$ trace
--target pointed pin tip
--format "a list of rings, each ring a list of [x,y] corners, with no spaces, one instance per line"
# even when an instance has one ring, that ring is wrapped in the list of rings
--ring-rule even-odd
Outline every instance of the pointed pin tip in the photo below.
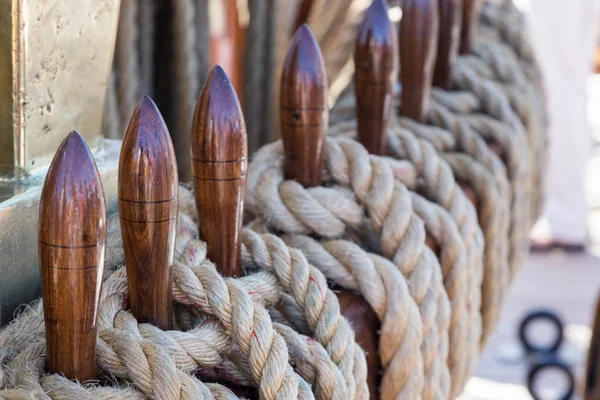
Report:
[[[160,114],[160,113],[157,106],[151,97],[147,95],[144,95],[144,96],[137,105],[136,108],[145,109],[149,108],[151,110],[155,113]]]
[[[327,87],[327,79],[324,59],[317,41],[312,32],[307,24],[303,24],[296,31],[290,45],[283,65],[282,76],[282,81],[297,82],[303,81],[308,82],[314,86],[323,88]]]
[[[294,47],[295,45],[306,44],[310,43],[311,45],[318,46],[316,39],[311,29],[308,24],[304,23],[298,28],[294,34],[290,48]]]
[[[77,140],[77,141],[81,142],[85,142],[83,138],[80,133],[76,130],[72,130],[67,136],[65,139],[65,142],[69,142]]]
[[[226,161],[232,158],[226,148],[230,147],[233,152],[238,152],[238,158],[245,157],[247,150],[247,139],[244,118],[237,94],[231,83],[227,74],[223,68],[217,64],[212,69],[199,97],[194,115],[192,134],[194,158],[207,161]]]
[[[395,36],[395,30],[388,14],[388,6],[386,0],[374,0],[367,10],[363,20],[359,28],[359,32],[358,39],[364,41],[368,41],[366,37],[370,36],[367,32],[371,32],[380,40],[384,39],[389,35]]]
[[[216,64],[211,71],[211,75],[212,73],[216,74],[223,75],[228,78],[228,77],[225,71],[221,65],[220,64]]]
[[[170,154],[173,147],[168,129],[160,112],[156,104],[150,97],[145,95],[136,106],[131,116],[128,124],[126,128],[123,140],[121,154],[125,151],[129,151],[134,148],[140,147],[147,148],[152,148],[152,152],[161,152],[167,150]]]

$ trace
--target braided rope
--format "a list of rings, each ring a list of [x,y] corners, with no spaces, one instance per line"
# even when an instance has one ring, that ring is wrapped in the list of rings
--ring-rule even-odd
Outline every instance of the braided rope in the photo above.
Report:
[[[483,166],[468,156],[460,153],[446,153],[445,158],[452,167],[456,177],[462,180],[474,183],[473,187],[476,192],[479,205],[479,212],[481,224],[485,226],[484,233],[486,243],[497,243],[497,246],[490,246],[484,255],[485,265],[494,268],[492,271],[486,270],[484,276],[482,286],[482,314],[484,330],[484,336],[489,334],[493,331],[498,320],[505,292],[508,285],[510,270],[507,263],[508,259],[506,241],[508,224],[506,223],[509,210],[506,204],[502,205],[498,200],[503,198],[502,194],[497,187],[487,171]]]
[[[393,122],[389,134],[389,146],[395,157],[404,157],[409,152],[404,148],[410,145],[410,130],[425,140],[430,140],[445,151],[458,148],[473,156],[469,163],[461,165],[462,172],[455,170],[455,174],[461,173],[461,178],[475,188],[476,192],[487,199],[481,203],[484,207],[480,212],[479,221],[485,234],[485,263],[484,286],[482,308],[483,321],[482,344],[492,331],[496,321],[497,311],[502,301],[502,294],[505,290],[507,273],[520,267],[525,252],[522,238],[526,228],[519,229],[519,234],[511,238],[511,250],[515,250],[510,269],[506,264],[507,260],[506,243],[509,236],[507,231],[509,218],[508,201],[511,191],[506,178],[506,170],[499,159],[488,147],[484,141],[471,127],[467,120],[460,116],[454,114],[440,104],[433,101],[430,117],[440,127],[451,130],[453,135],[439,128],[421,124],[406,118],[400,118]],[[523,217],[526,207],[520,206],[512,219],[518,229],[522,226]],[[459,106],[464,110],[468,110],[468,105],[478,105],[477,101],[469,99],[468,104],[461,104],[465,96],[461,94]],[[343,99],[346,110],[353,106],[353,102]],[[493,173],[486,171],[477,161],[481,160]],[[514,169],[522,171],[521,164],[515,161]],[[401,131],[405,140],[399,140],[396,131]],[[443,93],[446,101],[452,95]],[[518,148],[513,139],[512,148]],[[526,196],[520,190],[518,196]],[[516,180],[522,185],[523,178]],[[450,164],[454,170],[457,166]],[[467,168],[472,171],[466,173]],[[488,116],[485,121],[491,120]]]
[[[533,180],[536,187],[543,188],[544,182],[543,165],[545,165],[548,144],[546,132],[547,128],[545,110],[544,93],[529,80],[520,65],[514,51],[503,43],[499,43],[484,39],[479,39],[474,48],[474,55],[459,58],[459,63],[467,64],[481,76],[497,85],[504,92],[513,108],[517,113],[526,130],[531,154]],[[531,213],[535,220],[541,212],[543,190],[536,190],[531,195],[532,207]]]
[[[355,244],[344,240],[318,242],[310,237],[302,235],[285,235],[283,238],[288,245],[301,250],[307,257],[310,263],[319,268],[327,277],[346,289],[362,293],[364,297],[382,322],[382,327],[380,332],[379,349],[382,365],[384,370],[382,379],[381,392],[382,399],[403,398],[421,398],[423,387],[423,372],[423,363],[420,349],[423,329],[419,310],[410,295],[407,283],[394,265],[382,258],[372,254],[368,254]],[[414,363],[406,360],[414,360]]]
[[[410,282],[411,294],[421,309],[424,333],[423,352],[426,379],[423,398],[431,398],[437,393],[448,396],[449,376],[445,360],[447,356],[447,331],[449,323],[449,303],[442,284],[441,270],[434,255],[424,244],[425,234],[423,223],[412,212],[410,196],[404,186],[394,180],[392,171],[387,163],[378,157],[371,157],[362,146],[351,140],[339,139],[327,139],[325,147],[325,186],[305,189],[295,182],[284,180],[282,171],[283,151],[280,142],[266,146],[257,153],[249,171],[246,205],[249,211],[263,220],[272,230],[294,234],[316,234],[324,238],[338,238],[350,231],[358,233],[369,229],[373,234],[362,237],[375,249],[380,248],[387,258],[394,258],[395,263]],[[364,219],[365,210],[369,217]]]
[[[237,280],[257,302],[275,305],[286,292],[294,301],[295,310],[302,312],[296,319],[306,320],[311,334],[320,343],[324,346],[347,380],[349,397],[356,391],[356,398],[368,398],[368,390],[366,384],[366,363],[363,351],[354,341],[354,334],[347,321],[340,314],[337,299],[329,289],[322,273],[309,264],[304,256],[297,250],[288,248],[281,240],[271,235],[260,236],[246,230],[242,233],[244,263],[248,269],[264,269],[269,271],[270,280],[259,274],[253,274]],[[180,213],[176,244],[176,259],[186,265],[201,266],[205,264],[206,244],[196,239],[198,232],[192,218],[197,217],[195,208],[191,217]],[[192,289],[197,292],[202,292],[202,288],[189,272],[186,277],[177,278],[174,271],[174,299],[182,304],[194,305],[205,300],[197,296],[193,299],[187,298],[187,293]],[[180,187],[180,210],[191,209],[186,203],[193,202],[193,198],[185,187]],[[195,286],[178,287],[178,282],[192,282]],[[121,237],[119,233],[109,231],[108,242],[111,243],[111,236]],[[277,287],[273,286],[276,281]]]
[[[267,313],[263,308],[252,304],[276,302],[283,292],[277,277],[269,272],[256,273],[244,278],[223,280],[212,264],[205,259],[206,245],[194,238],[197,232],[191,219],[182,214],[178,230],[178,258],[189,262],[189,266],[176,262],[173,268],[174,300],[180,304],[192,306],[194,310],[216,316],[217,320],[206,320],[185,332],[175,331],[164,332],[147,324],[138,325],[133,316],[124,311],[127,287],[125,268],[118,270],[104,283],[99,313],[98,360],[103,369],[115,377],[131,380],[142,393],[153,398],[236,398],[220,385],[204,384],[187,373],[211,369],[229,370],[227,375],[241,374],[221,358],[231,351],[231,339],[248,360],[239,371],[250,371],[255,382],[260,382],[261,398],[313,398],[308,385],[293,373],[287,362],[287,350],[282,338],[274,331]],[[346,320],[339,315],[339,307],[322,274],[308,263],[299,251],[290,249],[278,239],[269,235],[262,237],[251,232],[245,248],[257,249],[243,254],[252,254],[252,266],[273,271],[290,280],[282,285],[295,292],[294,299],[302,299],[307,320],[311,322],[317,338],[327,338],[323,342],[326,350],[313,340],[286,333],[287,343],[294,346],[301,341],[309,342],[312,356],[308,357],[298,348],[293,348],[292,360],[314,386],[320,398],[367,398],[366,365],[362,351],[354,341],[353,334]],[[50,394],[51,398],[98,398],[101,391],[108,398],[136,398],[132,388],[88,386],[83,387],[64,380],[55,391],[62,393],[56,397],[49,390],[51,384],[56,386],[56,379],[43,378],[44,350],[42,309],[38,304],[0,332],[0,341],[3,345],[0,359],[8,368],[0,370],[3,386],[19,388],[0,391],[0,396],[24,395],[31,391]],[[191,321],[190,308],[183,308],[185,315],[176,315],[176,321]],[[322,356],[331,353],[339,357],[336,366]],[[116,254],[121,254],[118,241],[112,240],[112,245],[117,246]],[[292,259],[281,258],[286,251]],[[295,358],[293,354],[304,354],[301,359]],[[356,396],[352,395],[354,389],[360,389]],[[344,376],[343,369],[352,370]],[[30,344],[37,339],[38,347]],[[28,332],[23,336],[15,333]]]
[[[483,241],[472,206],[456,183],[449,165],[439,156],[431,145],[424,140],[418,140],[412,132],[394,124],[389,133],[389,146],[391,153],[398,157],[410,160],[418,172],[417,182],[421,182],[416,189],[444,207],[459,228],[464,244],[467,269],[463,263],[458,273],[453,270],[453,274],[466,273],[468,281],[468,303],[471,310],[479,310],[481,300],[482,258]],[[473,311],[469,312],[469,349],[465,358],[469,361],[465,364],[466,371],[460,372],[461,366],[452,367],[452,393],[458,395],[462,390],[466,379],[471,376],[479,349],[479,342],[481,334],[481,317],[479,313]],[[330,135],[341,135],[356,136],[356,121],[347,121],[331,126]],[[429,233],[439,232],[441,225],[422,211],[419,215],[424,219]],[[459,328],[454,323],[450,331],[450,341],[455,333],[460,338]],[[452,357],[463,358],[459,353],[451,352],[451,366],[455,366]],[[450,299],[454,293],[453,288],[446,286]],[[452,136],[447,141],[442,138],[441,142],[452,143]],[[438,129],[440,134],[447,134],[445,130]],[[447,226],[444,232],[450,232],[451,227]],[[342,97],[341,101],[348,102],[347,97]],[[452,308],[460,307],[460,301]],[[448,277],[445,267],[444,278]],[[442,264],[446,263],[442,257]],[[439,240],[439,235],[434,234]]]
[[[508,240],[509,250],[510,280],[516,274],[523,264],[528,250],[526,237],[530,226],[531,216],[530,209],[527,203],[532,196],[533,187],[530,180],[531,176],[528,162],[529,156],[527,151],[528,147],[523,136],[514,134],[510,127],[504,123],[483,114],[479,114],[465,105],[459,106],[468,113],[458,115],[438,104],[433,104],[430,119],[437,125],[445,127],[455,132],[457,140],[456,150],[464,152],[483,165],[493,175],[502,196],[510,198],[510,223]],[[434,91],[434,97],[443,98],[445,104],[453,103],[457,104],[462,102],[469,94],[461,93],[456,95]],[[482,138],[490,140],[499,145],[502,150],[504,166],[500,160],[488,147]]]

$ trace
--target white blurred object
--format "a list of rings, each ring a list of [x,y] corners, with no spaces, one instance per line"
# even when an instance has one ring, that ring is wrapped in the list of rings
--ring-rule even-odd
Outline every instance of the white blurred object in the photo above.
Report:
[[[533,229],[532,238],[537,242],[557,242],[567,244],[585,244],[587,237],[587,229],[586,220],[588,213],[585,191],[585,173],[591,150],[592,135],[586,112],[587,101],[586,82],[593,69],[598,36],[598,24],[600,17],[600,0],[579,0],[567,2],[563,0],[515,0],[523,11],[528,14],[531,24],[533,45],[545,79],[550,120],[549,134],[550,140],[547,193],[543,216]]]

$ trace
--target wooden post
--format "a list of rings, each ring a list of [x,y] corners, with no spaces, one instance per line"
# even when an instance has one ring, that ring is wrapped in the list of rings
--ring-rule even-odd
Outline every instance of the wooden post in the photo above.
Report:
[[[463,17],[461,39],[460,50],[460,54],[468,54],[472,52],[472,48],[474,44],[479,24],[480,12],[483,0],[464,0]]]
[[[300,27],[295,33],[284,63],[281,81],[281,103],[280,108],[282,135],[285,153],[285,174],[287,179],[294,179],[306,187],[321,185],[321,173],[323,166],[323,146],[328,125],[327,82],[324,61],[317,43],[307,24]],[[368,382],[372,400],[378,398],[380,363],[378,356],[378,337],[379,321],[374,312],[363,298],[347,291],[339,291],[338,297],[343,315],[348,318],[355,331],[357,341],[367,353],[368,373]]]
[[[437,0],[404,0],[402,9],[403,15],[400,25],[400,52],[402,95],[400,113],[414,120],[422,123],[426,121],[432,84],[434,63],[437,50],[439,19],[438,4]]]
[[[387,143],[387,132],[389,128],[392,108],[394,89],[398,66],[397,47],[397,40],[394,26],[388,16],[388,7],[385,0],[374,0],[367,10],[364,19],[359,27],[354,56],[355,66],[355,86],[358,132],[358,139],[370,153],[380,155],[385,154]]]
[[[172,142],[163,118],[153,101],[147,95],[135,108],[126,130],[120,155],[118,188],[120,221],[127,269],[129,292],[128,299],[130,309],[139,321],[152,324],[164,330],[172,329],[172,288],[171,267],[173,263],[178,209],[178,182],[176,161]]]
[[[96,366],[96,320],[104,265],[106,237],[106,210],[103,189],[97,169],[89,149],[79,133],[72,131],[60,146],[50,166],[41,195],[38,234],[40,270],[46,328],[48,364],[49,372],[63,374],[68,378],[87,381],[95,378]]]
[[[459,48],[461,41],[461,30],[463,15],[463,0],[439,0],[439,26],[438,49],[437,55],[435,63],[434,78],[433,82],[435,86],[448,90],[450,90],[452,86],[453,73]]]
[[[200,94],[194,115],[192,130],[193,171],[196,203],[200,222],[200,236],[208,245],[208,258],[215,262],[220,272],[226,276],[242,276],[241,257],[241,231],[246,183],[247,157],[247,138],[243,115],[235,91],[223,69],[218,64],[211,72]]]
[[[397,72],[398,50],[394,26],[387,13],[387,6],[384,0],[375,0],[367,11],[365,18],[360,26],[356,44],[355,61],[357,71],[355,76],[358,131],[358,139],[371,154],[386,155],[387,131],[389,127],[389,116],[392,111],[392,100],[394,93],[394,83]],[[431,235],[427,234],[426,243],[437,255],[439,248]]]

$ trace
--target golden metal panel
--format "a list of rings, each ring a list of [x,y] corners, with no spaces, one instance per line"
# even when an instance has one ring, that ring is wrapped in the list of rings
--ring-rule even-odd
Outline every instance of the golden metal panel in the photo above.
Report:
[[[120,0],[0,0],[0,164],[5,172],[10,169],[27,172],[48,165],[60,143],[68,132],[74,129],[79,131],[93,150],[98,150],[101,144],[101,127],[104,104],[114,49]]]

